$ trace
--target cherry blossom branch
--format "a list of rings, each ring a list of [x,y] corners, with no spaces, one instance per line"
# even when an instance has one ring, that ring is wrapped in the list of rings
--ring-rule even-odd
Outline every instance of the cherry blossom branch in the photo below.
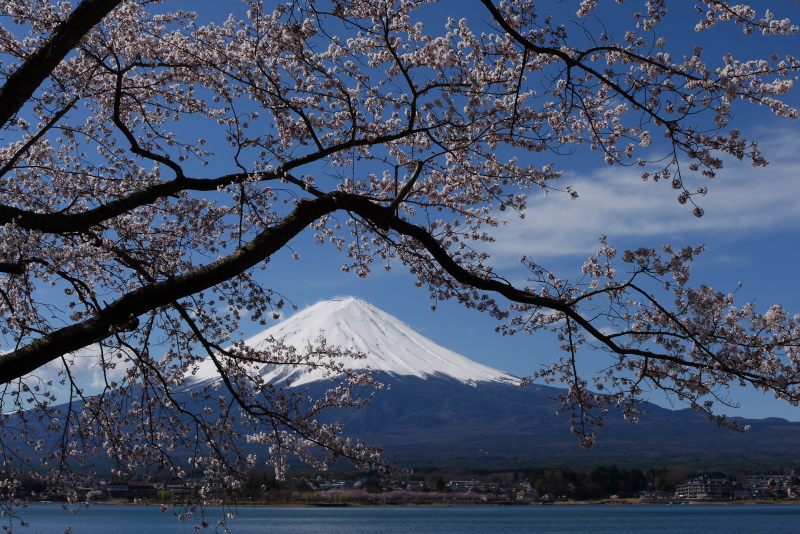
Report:
[[[622,345],[616,343],[617,334],[605,334],[591,321],[583,316],[570,300],[538,296],[528,291],[518,289],[510,284],[493,278],[488,279],[468,271],[454,260],[435,238],[423,229],[393,216],[382,207],[360,197],[348,196],[340,201],[344,208],[374,222],[379,227],[387,227],[399,233],[413,238],[423,245],[441,269],[463,286],[499,294],[511,301],[558,312],[576,323],[595,339],[612,352],[623,356],[635,356],[647,359],[664,361],[703,371],[714,366],[702,361],[696,361],[675,355]],[[712,357],[716,365],[722,366],[722,371],[762,387],[767,387],[783,394],[790,399],[800,400],[800,393],[789,391],[789,387],[800,383],[799,379],[790,379],[778,384],[773,377],[729,366],[719,359],[698,339],[694,339],[696,346]],[[671,324],[678,329],[684,328],[680,320],[671,314]],[[638,332],[632,331],[627,335],[634,335]],[[669,332],[663,332],[664,336],[670,336]]]
[[[90,319],[56,331],[32,342],[27,346],[0,356],[0,375],[10,377],[23,376],[62,354],[71,352],[111,335],[115,329],[123,327],[136,317],[224,281],[252,267],[283,247],[290,240],[319,217],[335,209],[339,195],[333,193],[311,202],[300,203],[294,211],[276,225],[267,229],[237,251],[212,263],[175,277],[143,287],[125,295],[99,311]]]
[[[74,99],[66,103],[58,112],[56,112],[53,116],[35,135],[31,136],[12,158],[9,158],[0,169],[0,177],[4,176],[8,171],[12,169],[22,156],[28,151],[69,112],[72,107],[78,100]]]
[[[0,129],[4,126],[22,107],[32,96],[36,90],[85,35],[89,32],[123,0],[82,0],[75,9],[63,22],[59,23],[50,35],[7,79],[0,89]]]

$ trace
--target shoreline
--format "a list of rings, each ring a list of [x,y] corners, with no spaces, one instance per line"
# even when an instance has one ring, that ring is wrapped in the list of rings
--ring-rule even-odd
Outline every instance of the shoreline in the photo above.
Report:
[[[145,500],[139,502],[119,501],[121,500],[84,502],[77,504],[70,504],[59,501],[21,503],[31,507],[40,504],[56,504],[71,507],[106,506],[117,506],[126,507],[133,506],[178,508],[189,506],[239,508],[321,508],[394,507],[434,507],[485,506],[504,507],[529,506],[643,506],[647,505],[662,506],[695,506],[712,505],[735,506],[798,505],[800,501],[796,500],[721,500],[683,501],[678,500],[668,501],[643,501],[637,498],[625,498],[623,499],[605,499],[585,501],[519,502],[510,501],[482,502],[449,501],[445,502],[436,501],[428,502],[356,502],[334,503],[325,502],[307,503],[275,502],[225,502],[207,501],[200,503],[183,503],[179,502],[167,503],[152,502]]]

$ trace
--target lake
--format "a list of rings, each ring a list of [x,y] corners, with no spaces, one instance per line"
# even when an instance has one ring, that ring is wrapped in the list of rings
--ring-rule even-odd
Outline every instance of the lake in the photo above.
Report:
[[[584,534],[640,533],[679,534],[690,532],[716,534],[739,532],[800,532],[800,505],[572,505],[530,506],[379,507],[309,508],[293,507],[238,508],[236,517],[227,523],[233,534],[317,534],[321,532],[335,534],[380,534],[412,532],[416,534],[529,532],[536,533]],[[177,509],[163,513],[156,507],[94,505],[73,515],[56,504],[36,504],[18,512],[30,527],[20,527],[18,520],[12,520],[13,531],[34,534],[62,534],[69,525],[73,534],[139,534],[190,533],[198,523],[194,518],[182,523],[176,517]],[[224,511],[219,507],[210,507],[205,510],[205,520],[212,526],[200,532],[212,532]]]

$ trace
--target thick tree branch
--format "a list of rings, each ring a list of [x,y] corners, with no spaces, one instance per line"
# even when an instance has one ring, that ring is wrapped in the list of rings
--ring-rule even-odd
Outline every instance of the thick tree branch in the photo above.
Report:
[[[24,375],[62,355],[76,350],[107,337],[139,316],[220,283],[245,271],[270,256],[319,217],[337,210],[352,211],[380,225],[385,225],[420,242],[443,268],[460,283],[503,295],[511,300],[548,308],[571,314],[568,303],[555,299],[542,297],[519,290],[507,283],[483,278],[468,271],[455,262],[435,238],[424,229],[394,216],[392,210],[357,195],[335,192],[299,204],[295,210],[278,224],[266,230],[236,252],[217,261],[178,276],[142,287],[123,296],[97,313],[94,317],[46,335],[21,348],[0,357],[0,375],[10,380]]]
[[[439,241],[424,228],[397,217],[391,209],[358,195],[334,192],[315,199],[300,202],[293,212],[278,224],[266,230],[236,252],[215,262],[161,282],[150,284],[125,295],[97,313],[94,317],[44,336],[19,349],[0,357],[0,375],[10,380],[20,377],[64,354],[74,351],[107,337],[116,331],[125,328],[139,316],[213,286],[242,273],[270,256],[319,217],[340,210],[353,212],[382,228],[388,228],[418,241],[431,255],[436,263],[459,284],[500,295],[511,301],[544,308],[563,313],[610,350],[616,354],[659,359],[698,369],[705,368],[704,364],[675,356],[619,345],[613,335],[606,335],[575,309],[572,301],[540,296],[515,287],[508,282],[485,278],[471,272],[455,261]],[[752,373],[740,372],[739,377],[759,384],[762,378]]]
[[[35,52],[28,57],[25,61],[6,81],[0,90],[0,129],[10,120],[32,96],[34,92],[84,36],[123,0],[83,0],[73,12],[63,21],[54,30]]]
[[[649,358],[671,362],[684,366],[697,369],[705,369],[707,364],[663,353],[655,353],[648,350],[623,346],[617,343],[613,334],[609,335],[603,333],[593,322],[582,315],[574,306],[572,301],[539,296],[516,287],[505,281],[484,278],[469,271],[456,262],[442,245],[425,229],[401,219],[385,208],[357,195],[343,195],[339,202],[340,206],[374,222],[378,227],[389,228],[401,234],[411,237],[422,244],[444,271],[459,283],[465,286],[499,294],[513,302],[540,307],[560,312],[577,324],[603,345],[616,354]],[[736,372],[726,366],[727,371],[733,373],[754,384],[764,384],[764,377],[753,373],[741,371]],[[679,319],[675,318],[676,327],[681,328]]]
[[[79,323],[60,329],[35,340],[24,347],[0,356],[0,374],[6,382],[27,374],[64,354],[75,351],[105,338],[127,325],[139,316],[227,280],[249,269],[279,250],[316,219],[339,208],[337,203],[341,195],[333,193],[312,201],[300,203],[295,210],[279,223],[269,228],[235,252],[214,262],[170,279],[142,287],[123,296],[100,311],[93,317]]]
[[[39,213],[10,206],[0,205],[0,225],[12,223],[23,229],[58,234],[81,232],[101,223],[167,196],[172,196],[184,191],[215,191],[222,187],[238,183],[255,176],[261,181],[284,179],[306,189],[305,183],[287,174],[292,170],[323,159],[335,153],[358,147],[391,142],[424,130],[419,130],[405,130],[371,139],[355,139],[294,159],[272,172],[235,173],[215,178],[190,178],[180,177],[173,180],[144,187],[110,202],[82,212],[74,213]]]

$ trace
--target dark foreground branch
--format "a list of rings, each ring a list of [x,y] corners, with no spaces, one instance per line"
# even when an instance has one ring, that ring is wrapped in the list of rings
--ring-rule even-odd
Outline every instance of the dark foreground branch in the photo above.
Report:
[[[16,350],[0,356],[0,378],[5,382],[24,376],[58,357],[90,345],[124,329],[139,316],[206,289],[239,275],[267,258],[280,249],[316,219],[339,208],[337,202],[339,195],[334,193],[309,202],[301,202],[296,209],[278,224],[267,229],[237,251],[214,262],[166,280],[144,286],[123,296],[101,310],[93,317],[43,336]]]
[[[316,220],[325,215],[342,210],[354,213],[381,228],[386,228],[415,240],[424,247],[438,266],[458,283],[464,286],[501,295],[510,301],[559,312],[582,328],[615,354],[650,358],[698,369],[706,368],[704,363],[673,355],[620,345],[613,335],[606,335],[588,319],[581,315],[574,301],[542,296],[516,287],[505,281],[483,277],[458,263],[428,230],[396,216],[391,207],[383,206],[359,195],[333,191],[313,200],[304,200],[281,222],[267,229],[237,251],[212,263],[171,278],[146,285],[123,296],[101,310],[92,318],[50,333],[14,351],[0,356],[0,374],[5,382],[18,378],[61,356],[92,344],[120,331],[134,329],[139,316],[153,311],[238,276],[271,256]],[[752,372],[742,371],[735,374],[745,380],[759,384],[764,377]]]
[[[9,76],[5,83],[0,89],[0,129],[10,120],[32,96],[35,91],[57,66],[85,35],[123,0],[83,0],[78,6],[64,21],[60,23],[35,52],[29,56],[15,72]]]

